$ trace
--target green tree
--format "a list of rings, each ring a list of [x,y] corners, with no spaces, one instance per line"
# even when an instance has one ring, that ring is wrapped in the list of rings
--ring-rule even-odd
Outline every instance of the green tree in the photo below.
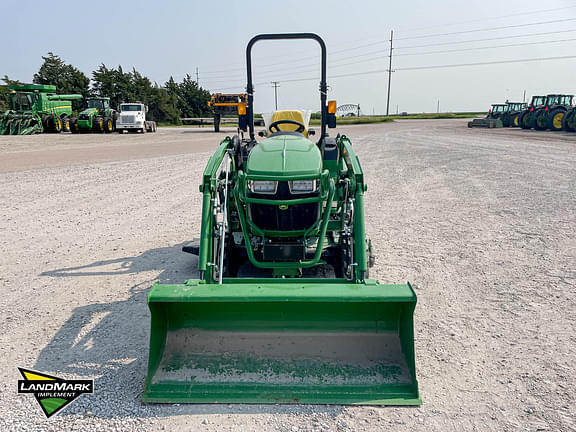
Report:
[[[48,84],[55,85],[59,94],[80,94],[85,97],[89,96],[90,92],[89,88],[90,80],[83,72],[71,65],[64,62],[59,56],[49,52],[47,56],[43,56],[43,63],[38,72],[33,76],[33,82],[37,84]]]

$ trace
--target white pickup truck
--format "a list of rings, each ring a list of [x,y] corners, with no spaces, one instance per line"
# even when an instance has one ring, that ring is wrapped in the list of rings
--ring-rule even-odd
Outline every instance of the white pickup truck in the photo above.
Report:
[[[120,105],[120,115],[116,122],[116,129],[119,133],[123,133],[124,131],[133,132],[137,132],[139,131],[143,133],[150,132],[156,132],[156,122],[146,120],[146,114],[148,111],[148,107],[141,103],[124,103]]]

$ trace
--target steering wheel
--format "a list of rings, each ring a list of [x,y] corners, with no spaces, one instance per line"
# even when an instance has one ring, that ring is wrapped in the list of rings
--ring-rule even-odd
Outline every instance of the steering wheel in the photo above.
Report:
[[[303,133],[305,129],[305,125],[297,121],[291,120],[285,119],[287,120],[279,120],[274,122],[269,125],[269,128],[270,132],[274,133],[278,132],[282,132],[280,128],[278,126],[281,124],[287,124],[296,125],[297,127],[298,128],[294,131],[299,133]]]

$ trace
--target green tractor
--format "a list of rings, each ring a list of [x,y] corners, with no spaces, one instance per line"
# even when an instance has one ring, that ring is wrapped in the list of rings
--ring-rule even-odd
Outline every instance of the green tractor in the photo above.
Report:
[[[326,47],[319,35],[308,33],[257,35],[247,46],[247,101],[238,105],[239,135],[225,138],[207,163],[200,187],[202,202],[200,241],[182,249],[198,256],[198,277],[177,285],[155,283],[148,296],[151,321],[148,373],[142,398],[144,402],[185,403],[292,403],[421,405],[416,377],[413,335],[413,314],[417,298],[410,284],[382,284],[368,276],[373,260],[371,244],[365,235],[364,196],[367,189],[363,170],[349,138],[340,134],[329,136],[326,129],[336,127],[336,102],[327,102]],[[309,139],[315,133],[295,110],[276,117],[257,140],[254,125],[254,107],[251,52],[258,40],[312,39],[321,46],[320,114],[321,123],[318,141]]]
[[[507,106],[506,111],[502,114],[501,119],[504,127],[518,127],[520,126],[519,122],[520,116],[526,105],[525,103],[521,102],[507,102]]]
[[[546,96],[533,96],[531,101],[521,114],[519,118],[519,124],[522,129],[529,129],[534,128],[536,116],[535,114],[537,110],[538,110],[544,106],[546,102]]]
[[[47,132],[57,133],[70,131],[70,116],[72,112],[72,105],[71,100],[79,100],[83,96],[76,94],[60,95],[56,94],[56,87],[52,85],[26,84],[9,85],[11,108],[3,113],[0,119],[0,135],[23,135]]]
[[[114,132],[117,119],[119,118],[119,113],[110,107],[110,98],[104,97],[93,97],[86,99],[84,108],[79,114],[78,118],[71,119],[71,130],[73,133],[92,132],[103,133],[101,132],[109,133]]]
[[[507,108],[507,104],[492,104],[491,108],[485,118],[478,119],[474,119],[470,122],[468,122],[468,127],[471,128],[475,127],[490,128],[499,128],[503,127],[502,116],[506,112]]]
[[[533,116],[533,128],[537,130],[544,130],[548,129],[552,131],[559,131],[563,130],[563,119],[567,111],[572,107],[573,95],[552,94],[547,96],[544,105],[535,110]]]

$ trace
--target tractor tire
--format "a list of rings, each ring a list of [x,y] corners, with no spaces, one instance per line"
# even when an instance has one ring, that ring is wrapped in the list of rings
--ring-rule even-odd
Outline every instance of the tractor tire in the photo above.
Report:
[[[548,128],[548,124],[547,111],[546,111],[542,109],[541,110],[535,111],[533,117],[534,119],[532,123],[533,123],[533,127],[535,130],[542,131],[547,129]]]
[[[524,111],[526,112],[522,112],[519,117],[519,124],[522,129],[529,129],[531,128],[529,124],[530,116],[530,112],[528,111]]]
[[[104,119],[101,117],[95,117],[93,121],[93,125],[92,128],[94,132],[104,132]]]
[[[60,117],[54,116],[56,117],[52,117],[52,130],[54,133],[58,133],[62,132],[62,121]]]
[[[63,117],[62,120],[62,132],[70,132],[70,119],[67,117]]]
[[[112,118],[106,117],[103,119],[104,125],[104,131],[105,133],[109,133],[113,132],[114,127]]]
[[[153,123],[152,121],[153,127],[153,128],[152,132],[156,133],[157,129],[157,125],[155,121]]]
[[[513,115],[511,119],[511,127],[519,127],[520,125],[520,119],[521,113],[517,113]]]
[[[79,132],[78,120],[75,118],[71,118],[70,121],[70,131],[74,134],[80,133]]]
[[[576,120],[575,115],[575,109],[571,109],[566,112],[566,113],[562,120],[562,122],[563,130],[569,132],[575,132],[576,130],[573,126],[576,122],[574,121]]]
[[[562,108],[556,108],[548,113],[548,123],[547,125],[549,130],[554,131],[562,131],[563,119],[566,113],[566,110]]]
[[[53,117],[50,115],[43,117],[42,120],[43,128],[45,133],[48,133],[52,132],[53,124]]]

